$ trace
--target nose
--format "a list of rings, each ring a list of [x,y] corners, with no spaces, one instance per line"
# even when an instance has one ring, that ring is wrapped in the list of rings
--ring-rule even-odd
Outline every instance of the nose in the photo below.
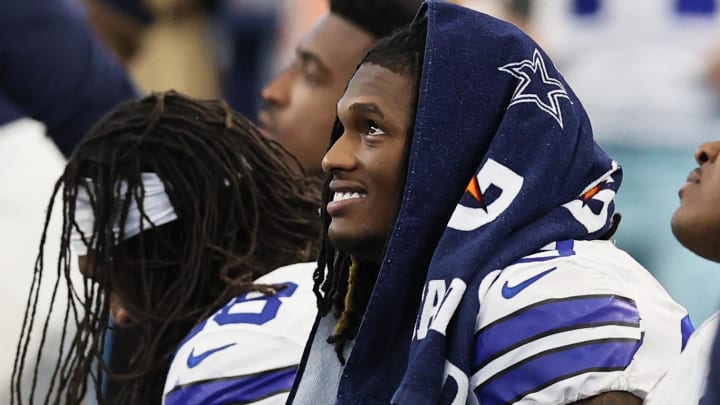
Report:
[[[720,152],[720,141],[713,141],[704,143],[696,150],[695,155],[695,159],[698,164],[701,165],[707,162],[714,162]]]
[[[350,171],[355,168],[357,161],[355,154],[355,145],[358,140],[353,140],[352,135],[344,132],[335,142],[326,153],[323,158],[321,164],[323,171],[328,174],[338,170],[345,171]]]
[[[112,319],[114,323],[120,326],[126,326],[131,323],[131,319],[128,312],[125,307],[120,298],[117,294],[111,292],[110,301],[110,312]]]
[[[291,65],[284,70],[261,90],[261,94],[264,104],[272,106],[285,106],[289,104],[290,100],[290,84],[292,83],[292,79],[295,73],[295,68]]]

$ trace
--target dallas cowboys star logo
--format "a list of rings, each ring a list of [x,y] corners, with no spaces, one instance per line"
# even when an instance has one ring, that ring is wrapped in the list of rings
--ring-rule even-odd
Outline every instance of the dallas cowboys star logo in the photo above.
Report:
[[[559,124],[562,129],[563,125],[562,111],[559,104],[559,99],[564,98],[571,102],[569,96],[562,83],[558,80],[549,76],[544,60],[538,49],[534,49],[532,61],[527,59],[520,62],[510,63],[498,68],[498,70],[505,72],[520,80],[513,94],[510,104],[508,108],[516,104],[523,103],[535,103],[539,108],[552,116]]]

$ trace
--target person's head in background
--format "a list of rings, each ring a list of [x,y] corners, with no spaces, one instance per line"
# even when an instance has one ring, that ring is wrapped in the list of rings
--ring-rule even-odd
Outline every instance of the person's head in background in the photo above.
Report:
[[[674,235],[687,248],[700,256],[716,262],[720,262],[720,208],[720,164],[717,160],[720,149],[720,141],[703,143],[695,153],[695,159],[699,166],[688,175],[687,181],[680,190],[681,205],[674,214],[671,224]]]
[[[197,321],[221,307],[229,298],[246,291],[269,292],[279,287],[255,285],[252,280],[280,266],[315,259],[320,232],[318,184],[306,177],[297,160],[275,141],[264,138],[250,122],[220,101],[192,99],[170,91],[119,105],[92,128],[68,163],[52,194],[62,196],[63,220],[58,270],[70,285],[71,260],[78,254],[85,285],[74,285],[65,322],[77,328],[77,335],[66,338],[67,346],[58,361],[54,389],[47,393],[51,403],[77,403],[86,393],[88,381],[95,386],[99,403],[105,334],[112,315],[116,324],[138,327],[141,341],[130,362],[132,374],[115,377],[129,380],[116,403],[160,403],[164,378],[176,347]],[[43,263],[38,260],[14,371],[16,396],[20,398],[19,378],[29,355],[26,343],[30,338]]]
[[[309,175],[322,177],[321,160],[328,147],[330,135],[335,117],[335,107],[359,61],[374,42],[411,22],[420,4],[421,0],[330,0],[330,10],[297,46],[295,57],[291,64],[263,89],[262,94],[265,106],[259,115],[259,123],[267,136],[278,141],[297,157]]]

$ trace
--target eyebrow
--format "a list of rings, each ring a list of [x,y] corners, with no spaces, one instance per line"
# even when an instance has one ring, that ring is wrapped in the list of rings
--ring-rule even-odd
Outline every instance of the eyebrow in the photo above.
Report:
[[[377,115],[381,118],[385,118],[383,113],[378,106],[374,103],[368,103],[356,102],[349,106],[348,110],[353,112],[362,113],[368,113]]]
[[[312,63],[316,64],[319,69],[329,76],[332,76],[331,71],[323,62],[318,55],[310,51],[301,48],[297,48],[296,51],[297,57],[304,63]]]

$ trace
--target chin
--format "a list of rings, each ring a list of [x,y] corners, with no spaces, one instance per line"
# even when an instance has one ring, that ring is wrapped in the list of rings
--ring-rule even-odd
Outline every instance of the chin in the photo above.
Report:
[[[699,256],[712,261],[720,262],[720,253],[716,247],[720,236],[710,230],[705,229],[701,224],[694,224],[690,221],[686,221],[679,212],[676,212],[672,219],[671,224],[672,231],[677,240],[686,248]]]
[[[358,260],[372,262],[378,264],[381,262],[384,249],[384,241],[381,241],[374,237],[364,237],[360,235],[350,235],[337,231],[333,231],[331,227],[328,231],[328,238],[337,251],[350,254]]]
[[[693,232],[692,231],[693,227],[685,221],[683,219],[680,211],[678,210],[673,216],[671,222],[671,227],[673,234],[678,241],[684,246],[690,250],[695,251],[693,247]]]

